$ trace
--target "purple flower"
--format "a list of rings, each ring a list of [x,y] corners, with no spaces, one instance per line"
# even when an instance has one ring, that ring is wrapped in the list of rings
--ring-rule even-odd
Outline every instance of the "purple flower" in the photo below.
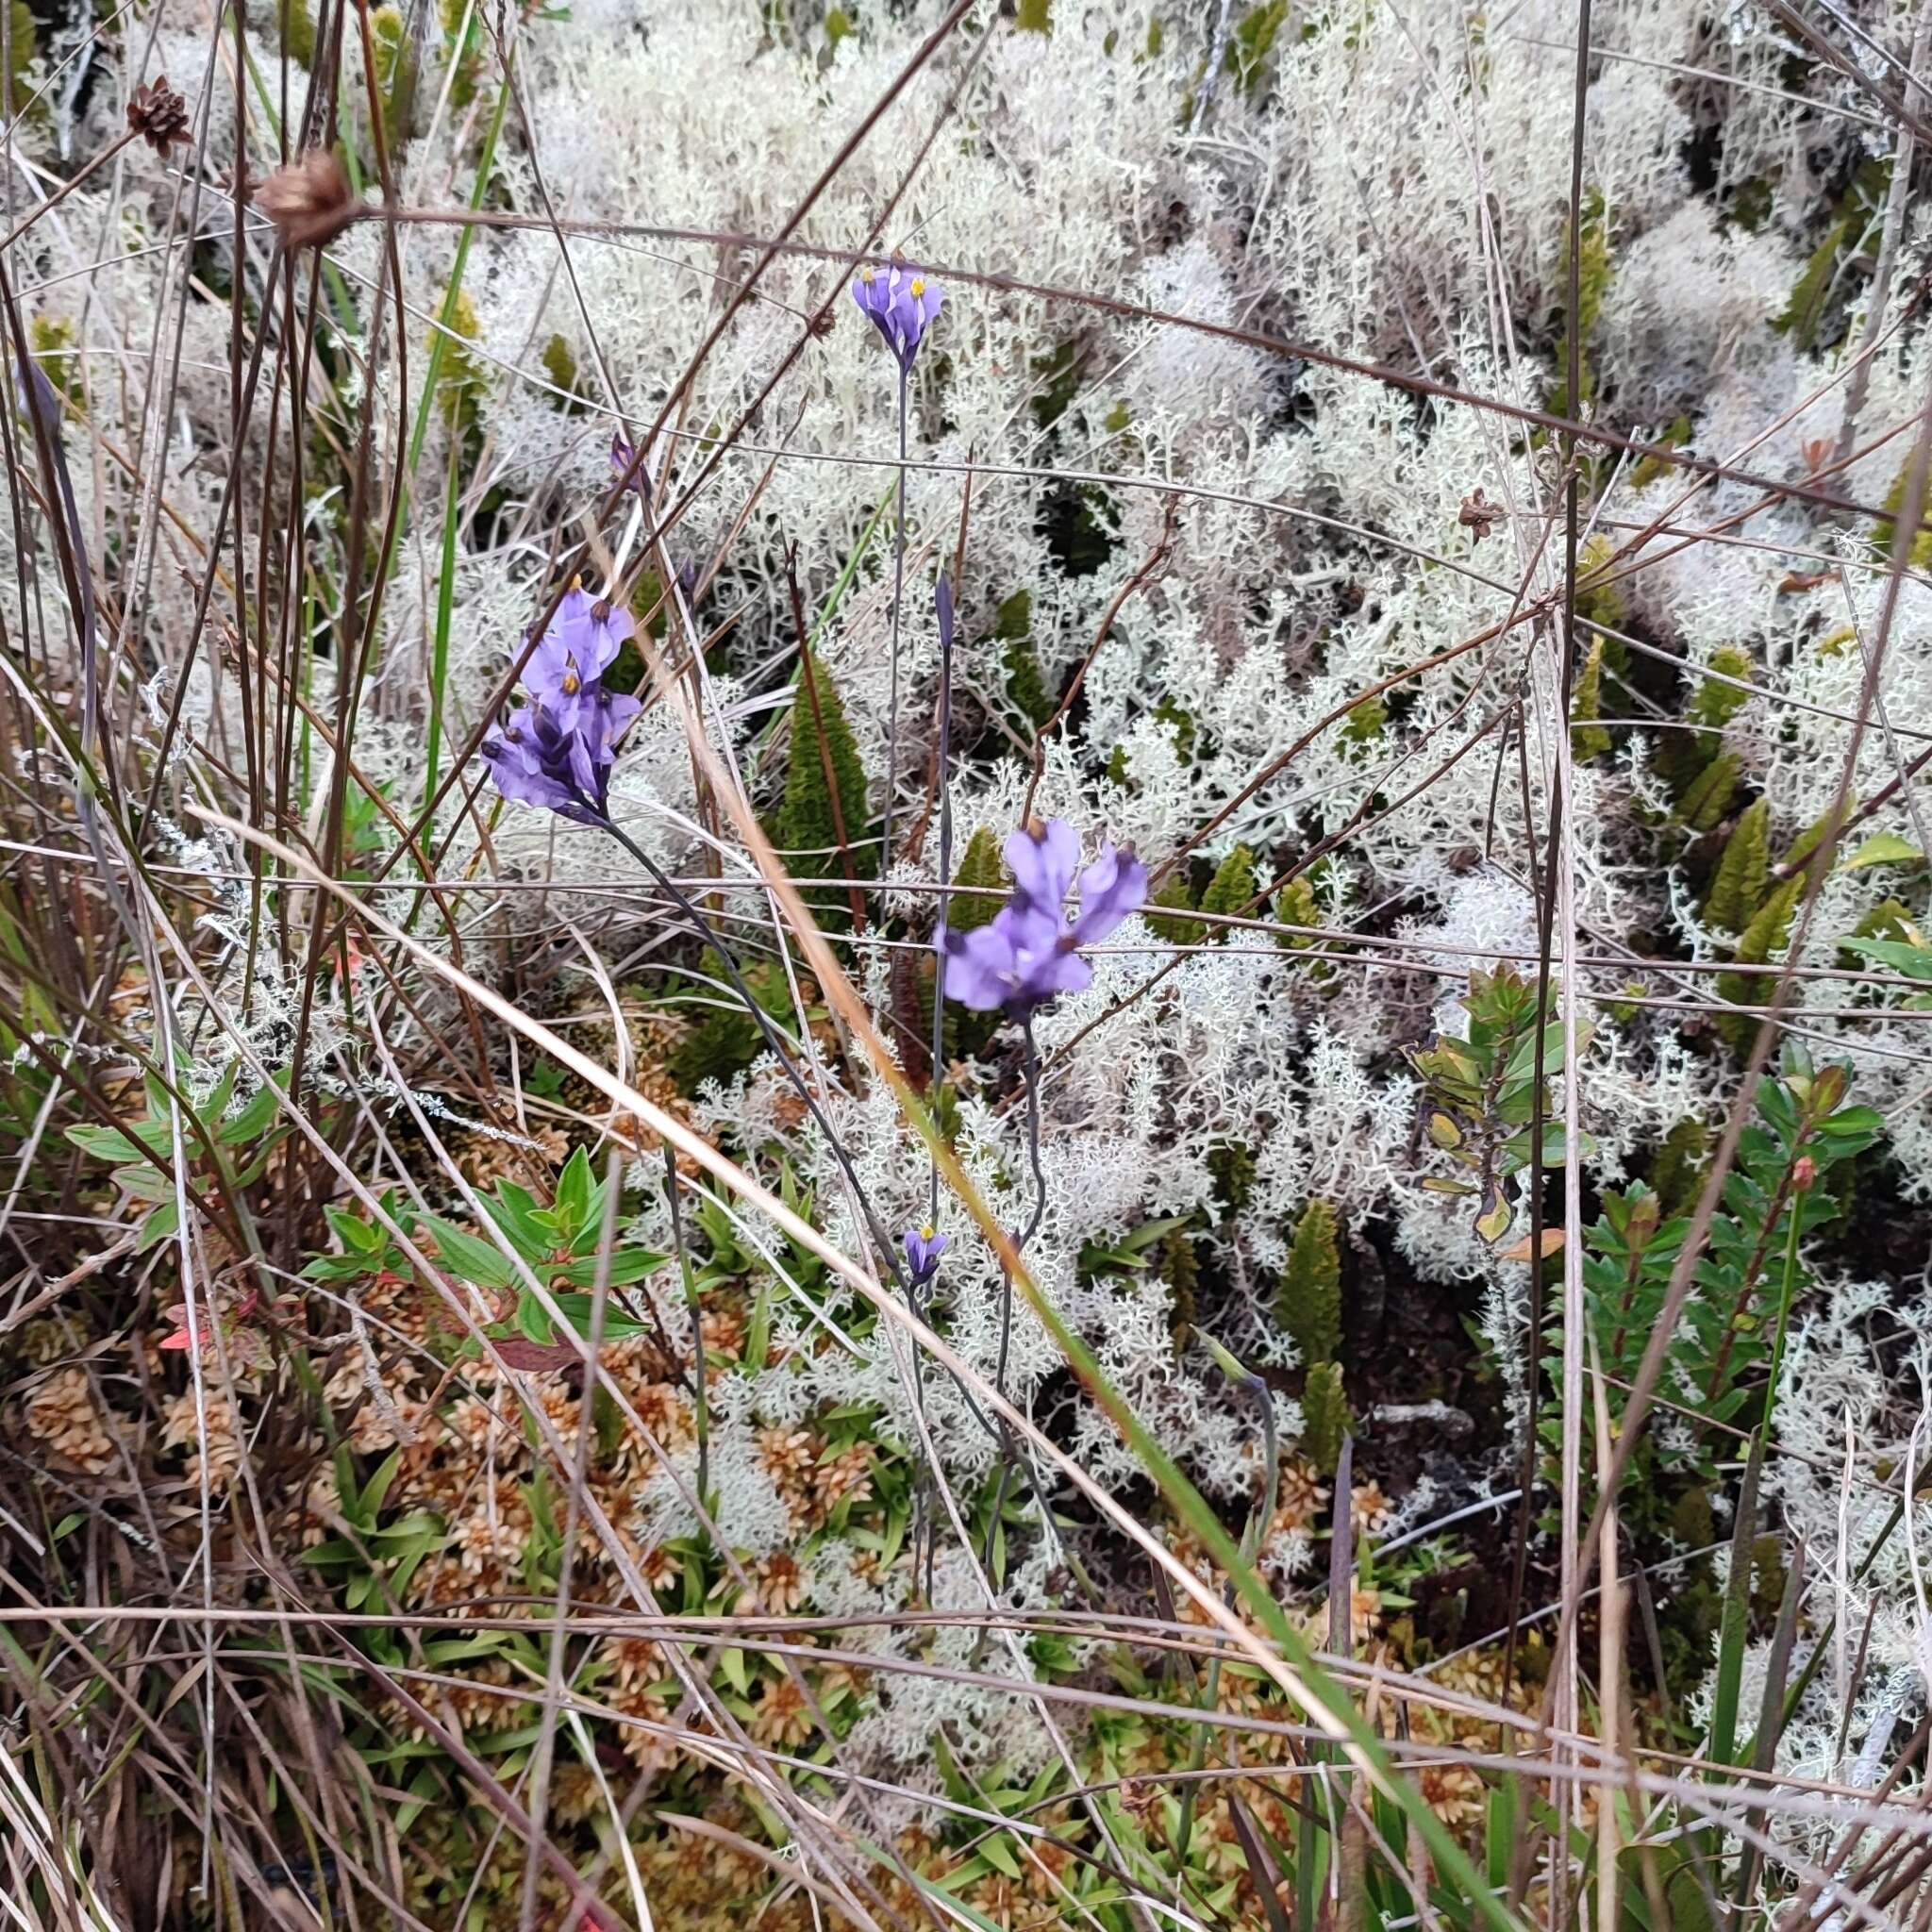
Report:
[[[619,485],[641,494],[644,487],[644,477],[641,469],[634,469],[638,456],[634,446],[620,433],[613,435],[610,450],[610,461],[613,477]]]
[[[990,924],[964,934],[942,930],[937,940],[944,958],[944,993],[975,1010],[1006,1009],[1019,1017],[1060,993],[1083,991],[1091,981],[1091,969],[1075,949],[1103,940],[1144,902],[1148,875],[1139,860],[1107,844],[1077,878],[1079,911],[1071,921],[1064,910],[1067,894],[1074,886],[1080,848],[1077,835],[1065,820],[1054,820],[1045,825],[1019,829],[1005,841],[1005,855],[1015,880],[1013,894]]]
[[[912,1286],[923,1286],[936,1274],[941,1255],[949,1243],[949,1236],[936,1233],[929,1224],[917,1229],[908,1228],[903,1236]]]
[[[567,719],[555,713],[541,700],[517,708],[502,726],[491,732],[480,748],[503,794],[512,800],[553,810],[578,823],[597,824],[608,821],[608,782],[617,737],[642,708],[637,698],[610,692],[596,685]]]
[[[869,264],[861,267],[852,288],[855,302],[877,327],[905,372],[908,373],[924,334],[940,311],[943,292],[919,271],[895,261],[881,272]]]
[[[504,796],[590,824],[608,824],[608,790],[617,738],[642,708],[638,698],[609,691],[600,681],[635,628],[627,610],[572,588],[525,659],[521,678],[530,700],[487,736],[481,750]]]
[[[578,588],[565,594],[553,619],[525,661],[522,676],[525,689],[565,724],[574,723],[580,706],[594,704],[601,693],[600,678],[635,629],[629,611],[602,599],[594,601]]]

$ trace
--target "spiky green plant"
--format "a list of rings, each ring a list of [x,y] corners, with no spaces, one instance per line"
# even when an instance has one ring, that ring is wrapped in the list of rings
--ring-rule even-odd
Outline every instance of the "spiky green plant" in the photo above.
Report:
[[[1173,915],[1195,909],[1186,865],[1182,863],[1174,870],[1152,895],[1149,905],[1169,910],[1149,913],[1146,922],[1151,932],[1163,943],[1178,946],[1199,945],[1207,930],[1200,921]]]
[[[1297,1225],[1275,1300],[1277,1320],[1293,1340],[1305,1364],[1312,1366],[1331,1359],[1341,1341],[1341,1268],[1335,1210],[1329,1202],[1316,1197],[1307,1204]]]
[[[1314,1364],[1308,1372],[1301,1400],[1303,1414],[1302,1450],[1320,1475],[1332,1476],[1338,1466],[1342,1440],[1354,1424],[1340,1365],[1329,1360]]]
[[[1185,1347],[1191,1339],[1198,1313],[1199,1260],[1191,1236],[1186,1228],[1175,1228],[1165,1236],[1159,1245],[1158,1271],[1171,1291],[1170,1329],[1176,1349]]]
[[[481,338],[481,322],[469,291],[458,288],[452,294],[446,291],[437,304],[437,314],[447,317],[442,328],[431,327],[431,341],[441,341],[436,401],[447,423],[456,430],[467,430],[475,422],[487,385],[483,366],[467,346]]]
[[[1601,715],[1601,691],[1605,647],[1600,636],[1591,644],[1573,688],[1571,712],[1573,758],[1584,763],[1612,749],[1612,740],[1597,721]]]
[[[1741,935],[1763,902],[1768,870],[1769,805],[1761,796],[1739,817],[1726,841],[1703,909],[1705,923],[1715,929]]]
[[[870,877],[875,866],[875,850],[863,839],[869,820],[866,780],[844,708],[832,677],[823,664],[809,657],[802,662],[791,713],[791,740],[785,791],[774,822],[773,836],[794,876],[810,880]]]
[[[1202,898],[1199,910],[1214,918],[1241,917],[1250,910],[1258,891],[1253,853],[1244,845],[1238,845],[1223,859]],[[1225,935],[1227,928],[1209,925],[1208,929],[1217,939]]]
[[[1246,1142],[1223,1142],[1212,1148],[1208,1156],[1209,1172],[1214,1177],[1217,1196],[1224,1210],[1224,1219],[1238,1213],[1247,1206],[1252,1195],[1257,1169],[1256,1153]]]
[[[1679,801],[1678,813],[1683,824],[1694,831],[1710,831],[1724,818],[1736,791],[1740,769],[1740,760],[1736,754],[1723,753],[1712,758],[1690,783]]]
[[[1761,965],[1785,944],[1806,877],[1802,872],[1786,880],[1761,906],[1739,939],[1733,958],[1740,965]],[[1715,989],[1720,999],[1735,1006],[1762,1006],[1773,995],[1773,981],[1766,975],[1737,972],[1719,974]],[[1721,1034],[1736,1050],[1744,1051],[1757,1033],[1759,1021],[1756,1014],[1721,1014],[1717,1023]]]
[[[1605,200],[1601,191],[1591,190],[1584,199],[1577,235],[1579,272],[1577,310],[1574,318],[1568,318],[1554,358],[1558,376],[1551,391],[1550,406],[1555,413],[1570,415],[1575,403],[1589,404],[1595,392],[1595,379],[1588,352],[1590,339],[1596,325],[1610,279],[1609,232]],[[1578,342],[1579,395],[1573,399],[1569,393],[1567,373],[1573,328]],[[1567,222],[1560,259],[1569,261],[1572,243]]]
[[[956,869],[953,882],[958,887],[985,889],[948,898],[947,924],[951,929],[965,933],[989,924],[998,911],[1000,901],[991,894],[1003,889],[1007,879],[999,841],[990,828],[982,825],[974,831]]]

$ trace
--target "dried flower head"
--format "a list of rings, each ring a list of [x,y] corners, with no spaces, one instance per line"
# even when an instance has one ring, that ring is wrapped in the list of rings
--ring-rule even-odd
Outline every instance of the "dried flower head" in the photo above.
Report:
[[[317,147],[274,171],[255,192],[255,205],[275,226],[284,246],[291,251],[324,245],[366,211],[355,193],[341,163],[333,152]]]
[[[1503,505],[1487,500],[1483,488],[1478,487],[1461,503],[1457,520],[1459,525],[1473,531],[1472,543],[1479,543],[1491,533],[1494,525],[1506,516],[1507,512]]]
[[[192,139],[188,108],[183,98],[171,88],[164,75],[135,90],[126,108],[127,126],[158,154],[165,157],[173,144],[190,142]]]

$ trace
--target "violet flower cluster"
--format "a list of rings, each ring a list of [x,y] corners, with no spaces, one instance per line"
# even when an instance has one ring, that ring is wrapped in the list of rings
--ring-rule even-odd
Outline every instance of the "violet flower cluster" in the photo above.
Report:
[[[918,1228],[907,1228],[902,1235],[911,1282],[915,1289],[930,1281],[937,1272],[941,1256],[950,1242],[950,1236],[935,1232],[930,1224]]]
[[[634,630],[629,612],[575,588],[567,593],[525,663],[521,678],[528,699],[485,739],[481,751],[503,795],[587,824],[608,824],[608,781],[618,738],[641,708],[639,699],[606,689],[601,680]]]
[[[1003,1009],[1020,1019],[1059,993],[1082,991],[1091,983],[1092,970],[1076,949],[1103,940],[1145,901],[1148,874],[1140,860],[1105,842],[1097,858],[1074,877],[1080,852],[1079,837],[1066,820],[1015,830],[1005,842],[1005,857],[1015,880],[1014,891],[991,923],[964,934],[941,928],[935,940],[944,959],[944,994],[977,1011]],[[1065,900],[1077,882],[1078,911],[1069,918]]]
[[[894,261],[882,271],[865,264],[851,287],[858,308],[874,324],[900,364],[902,374],[908,374],[923,336],[939,313],[944,297],[940,288],[917,270]]]

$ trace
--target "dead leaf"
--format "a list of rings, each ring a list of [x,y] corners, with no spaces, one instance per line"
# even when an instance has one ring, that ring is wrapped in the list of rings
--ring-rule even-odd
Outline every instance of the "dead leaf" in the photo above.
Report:
[[[1558,1227],[1545,1226],[1541,1233],[1541,1254],[1545,1257],[1560,1250],[1565,1241],[1564,1229]],[[1498,1256],[1500,1260],[1528,1262],[1531,1257],[1530,1236],[1526,1236]]]

